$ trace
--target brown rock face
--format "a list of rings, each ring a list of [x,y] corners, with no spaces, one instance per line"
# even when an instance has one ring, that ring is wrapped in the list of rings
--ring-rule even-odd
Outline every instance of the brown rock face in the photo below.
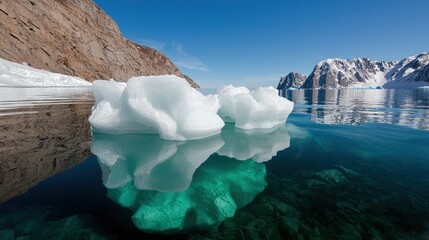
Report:
[[[0,57],[15,62],[25,62],[33,67],[63,74],[77,76],[90,81],[98,79],[108,79],[113,78],[119,81],[125,81],[134,76],[147,75],[156,75],[173,74],[185,78],[194,87],[199,87],[196,83],[186,76],[165,56],[157,50],[137,44],[124,38],[121,34],[118,27],[108,15],[90,0],[0,0]]]

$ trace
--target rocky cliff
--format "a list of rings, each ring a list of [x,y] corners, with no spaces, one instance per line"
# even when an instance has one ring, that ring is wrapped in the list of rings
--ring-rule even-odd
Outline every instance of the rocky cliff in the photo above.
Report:
[[[429,86],[429,53],[424,53],[406,58],[399,61],[376,61],[365,58],[350,59],[328,59],[321,62],[316,65],[311,73],[305,81],[295,80],[291,74],[281,79],[278,88],[281,90],[291,88],[314,88],[312,89],[323,88],[373,87],[394,88],[411,88],[423,86]],[[297,72],[292,75],[297,75]]]
[[[199,87],[196,83],[186,76],[165,56],[157,50],[144,46],[139,45],[123,37],[114,21],[102,10],[90,0],[0,0],[0,58],[16,62],[25,62],[33,67],[63,74],[77,76],[90,81],[97,79],[108,79],[113,78],[120,81],[127,81],[131,76],[173,74],[185,78],[194,87]]]
[[[301,74],[296,72],[291,72],[286,76],[281,78],[279,83],[277,89],[282,89],[297,88],[301,87],[307,78],[307,76]]]

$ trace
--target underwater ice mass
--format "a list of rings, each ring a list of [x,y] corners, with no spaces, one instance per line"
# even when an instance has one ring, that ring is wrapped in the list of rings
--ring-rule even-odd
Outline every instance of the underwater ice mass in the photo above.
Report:
[[[108,190],[108,197],[121,206],[130,209],[133,213],[132,220],[138,229],[148,232],[158,232],[167,233],[184,232],[194,229],[203,230],[210,229],[217,226],[227,218],[234,216],[235,212],[249,203],[261,192],[265,189],[266,183],[265,179],[266,173],[265,165],[260,162],[270,160],[277,152],[289,147],[291,137],[287,132],[293,125],[282,125],[274,129],[262,131],[252,131],[235,128],[232,124],[227,124],[222,130],[221,134],[198,140],[182,141],[165,141],[155,135],[143,134],[126,134],[118,135],[94,133],[91,151],[96,155],[102,171],[103,183]]]
[[[265,88],[259,88],[253,91],[243,87],[224,86],[218,90],[218,94],[205,96],[188,84],[185,79],[172,75],[146,76],[132,78],[126,83],[120,83],[113,80],[108,81],[98,80],[93,83],[93,90],[95,98],[95,104],[89,120],[95,132],[114,134],[136,133],[159,134],[160,138],[168,140],[186,140],[199,139],[218,134],[227,122],[235,123],[235,127],[245,129],[270,128],[285,122],[293,108],[293,103],[277,95],[277,90],[271,87]]]

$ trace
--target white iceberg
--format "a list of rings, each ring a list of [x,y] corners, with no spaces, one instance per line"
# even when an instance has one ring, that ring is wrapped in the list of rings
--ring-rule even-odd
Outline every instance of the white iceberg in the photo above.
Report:
[[[252,91],[244,87],[235,87],[231,85],[227,85],[218,90],[220,107],[218,114],[223,118],[225,122],[235,122],[235,127],[243,129],[272,128],[285,122],[290,113],[292,112],[294,103],[278,95],[278,90],[272,87],[262,87]]]
[[[198,139],[214,135],[220,133],[224,123],[217,113],[220,106],[217,97],[212,95],[205,96],[193,88],[189,86],[185,79],[172,75],[166,75],[162,76],[146,76],[131,78],[126,84],[118,83],[112,80],[108,81],[94,81],[93,88],[95,99],[95,103],[92,114],[89,119],[94,131],[112,134],[135,133],[145,133],[154,134],[158,133],[161,138],[169,140],[183,140]]]
[[[82,87],[91,86],[91,83],[80,78],[51,72],[39,69],[33,68],[29,66],[5,60],[0,57],[0,86],[8,86],[31,87],[58,87],[62,86],[73,87]]]

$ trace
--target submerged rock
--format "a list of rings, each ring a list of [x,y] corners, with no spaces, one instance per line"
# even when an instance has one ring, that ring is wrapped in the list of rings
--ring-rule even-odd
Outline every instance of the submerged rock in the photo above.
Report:
[[[24,209],[12,208],[0,215],[0,239],[4,240],[23,239],[86,239],[97,240],[107,239],[109,238],[97,230],[101,228],[100,227],[97,220],[90,216],[81,214],[69,216],[63,218],[51,217],[56,215],[57,209],[45,207],[36,207],[34,208],[26,208]]]
[[[425,205],[425,200],[413,196],[413,201],[404,199],[403,194],[385,189],[381,189],[376,182],[364,175],[362,170],[357,170],[337,165],[330,168],[308,172],[298,172],[294,175],[281,177],[269,175],[267,189],[249,205],[238,211],[234,217],[226,221],[213,231],[193,235],[191,239],[226,239],[233,234],[239,233],[245,239],[385,239],[426,239],[429,223],[424,221],[429,213]],[[317,182],[317,188],[309,184],[309,182]]]
[[[4,230],[0,230],[0,239],[5,240],[15,240],[15,236],[13,231],[10,229],[6,229]]]

